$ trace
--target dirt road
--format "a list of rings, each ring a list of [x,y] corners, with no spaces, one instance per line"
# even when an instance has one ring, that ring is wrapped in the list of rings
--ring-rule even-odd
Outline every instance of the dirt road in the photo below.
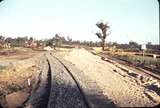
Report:
[[[102,61],[101,58],[90,53],[83,49],[75,49],[70,52],[71,53],[66,54],[65,59],[75,65],[75,67],[79,69],[90,79],[96,82],[97,85],[103,90],[103,94],[108,96],[117,106],[122,107],[139,107],[152,106],[156,105],[160,103],[160,82],[155,79],[151,77],[146,77],[130,70],[127,72],[123,70],[108,62]],[[133,75],[137,75],[136,77]]]

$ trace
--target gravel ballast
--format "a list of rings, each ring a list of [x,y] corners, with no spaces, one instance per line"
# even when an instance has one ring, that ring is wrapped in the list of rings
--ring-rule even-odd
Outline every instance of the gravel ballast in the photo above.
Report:
[[[67,56],[63,57],[65,58],[65,60],[69,61],[77,68],[83,72],[83,74],[93,81],[95,81],[98,86],[102,89],[103,93],[103,95],[107,95],[118,107],[143,107],[148,106],[146,107],[153,106],[154,106],[160,103],[160,97],[158,92],[148,88],[146,85],[156,85],[157,90],[160,90],[159,83],[156,79],[151,78],[147,78],[150,80],[144,81],[142,83],[141,78],[138,78],[134,77],[130,74],[127,74],[131,72],[133,73],[137,73],[129,70],[129,72],[127,73],[123,70],[122,70],[111,63],[101,60],[101,58],[95,55],[94,55],[83,49],[73,49],[72,51],[65,55]]]

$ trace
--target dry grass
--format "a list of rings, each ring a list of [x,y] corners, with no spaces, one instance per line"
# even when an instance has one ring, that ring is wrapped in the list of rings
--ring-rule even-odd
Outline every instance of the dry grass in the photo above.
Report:
[[[35,83],[34,82],[35,77],[38,67],[37,69],[38,60],[39,62],[39,57],[38,53],[41,53],[39,52],[28,49],[18,49],[18,53],[9,55],[1,55],[0,58],[0,93],[0,97],[3,95],[9,96],[7,95],[12,95],[12,100],[13,99],[15,99],[17,95],[13,95],[11,94],[17,92],[22,91],[24,92],[22,95],[27,94],[28,94],[29,86],[28,88],[27,81],[29,77],[31,80],[31,84]],[[20,96],[21,98],[21,94],[18,94],[19,98]],[[15,105],[13,100],[13,102],[9,103],[9,104],[13,103]],[[1,105],[1,101],[0,99],[0,103]],[[8,101],[10,101],[9,99]]]

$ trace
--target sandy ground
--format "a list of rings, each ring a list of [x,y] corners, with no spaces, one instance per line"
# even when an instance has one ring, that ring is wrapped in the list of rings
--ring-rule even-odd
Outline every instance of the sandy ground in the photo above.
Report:
[[[87,51],[83,49],[73,49],[72,51],[67,54],[64,58],[69,61],[73,64],[79,69],[84,72],[84,74],[88,76],[88,77],[96,82],[103,90],[103,94],[108,96],[111,100],[112,99],[115,104],[120,107],[137,107],[135,106],[141,107],[148,106],[152,106],[156,105],[160,103],[160,83],[156,79],[149,77],[142,76],[142,75],[137,73],[130,70],[127,72],[108,62],[101,60],[101,58],[95,55],[93,55]],[[135,78],[134,73],[138,74]]]

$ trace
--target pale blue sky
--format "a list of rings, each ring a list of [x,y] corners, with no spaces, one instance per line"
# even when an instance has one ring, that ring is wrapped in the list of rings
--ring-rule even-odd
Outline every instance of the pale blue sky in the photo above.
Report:
[[[97,21],[102,20],[109,22],[112,32],[110,36],[105,40],[114,42],[115,41],[119,43],[127,43],[131,40],[135,41],[139,43],[148,43],[146,42],[159,43],[159,6],[157,0],[5,0],[0,3],[0,35],[15,37],[20,36],[32,36],[38,39],[54,37],[55,33],[61,33],[64,37],[69,36],[76,40],[100,41],[99,40],[94,33],[98,31],[98,29],[95,25]]]

